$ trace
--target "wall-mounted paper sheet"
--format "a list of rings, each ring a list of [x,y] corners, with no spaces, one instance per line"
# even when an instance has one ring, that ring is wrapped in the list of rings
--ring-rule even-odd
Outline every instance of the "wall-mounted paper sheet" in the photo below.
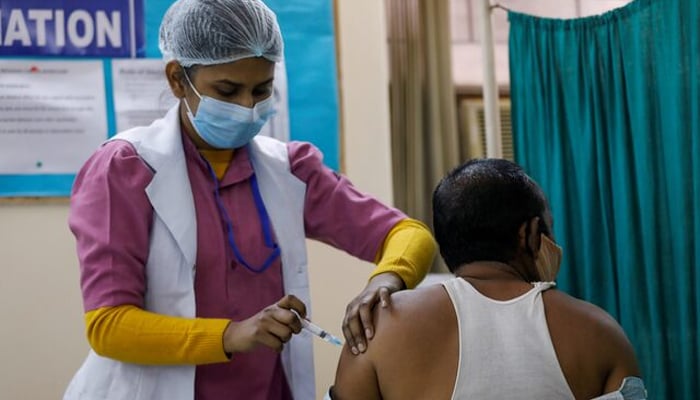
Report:
[[[77,172],[88,157],[107,138],[107,124],[103,65],[101,61],[58,61],[0,60],[0,174],[60,174]]]
[[[138,126],[148,126],[156,119],[163,117],[169,108],[178,102],[172,94],[165,77],[165,63],[159,59],[113,59],[112,64],[112,80],[114,107],[116,123],[117,133]]]

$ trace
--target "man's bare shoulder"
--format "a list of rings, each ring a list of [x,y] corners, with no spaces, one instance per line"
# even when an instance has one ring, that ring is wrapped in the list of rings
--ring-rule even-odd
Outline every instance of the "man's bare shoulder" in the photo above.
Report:
[[[450,299],[449,298],[443,285],[439,283],[435,283],[426,286],[422,286],[411,290],[404,290],[392,293],[391,297],[392,301],[392,305],[409,311],[421,311],[426,307],[439,307],[444,305],[444,300]]]
[[[420,318],[445,314],[453,312],[449,298],[443,284],[432,284],[427,286],[414,289],[396,292],[391,295],[391,304],[387,307],[376,307],[374,317],[377,324],[383,326],[383,328],[378,328],[377,331],[384,329],[389,330],[402,327],[408,324],[413,327]]]
[[[621,328],[617,322],[608,312],[594,304],[577,298],[570,295],[559,290],[553,289],[545,292],[543,296],[548,316],[555,314],[561,318],[565,318],[572,324],[585,326],[589,329],[599,329],[608,333],[613,334],[620,333],[624,334]]]
[[[375,335],[372,341],[382,346],[374,346],[373,350],[381,352],[390,351],[417,343],[421,343],[428,346],[450,327],[456,327],[456,316],[451,302],[444,287],[440,283],[414,289],[393,293],[389,307],[376,307],[374,311]]]

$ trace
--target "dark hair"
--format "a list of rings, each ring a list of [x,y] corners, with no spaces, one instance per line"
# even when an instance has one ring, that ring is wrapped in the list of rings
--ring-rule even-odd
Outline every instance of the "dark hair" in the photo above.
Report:
[[[544,219],[549,210],[543,192],[535,182],[515,163],[500,159],[476,159],[467,162],[453,170],[441,180],[433,193],[433,225],[440,252],[451,272],[461,265],[475,261],[493,261],[508,262],[512,260],[517,250],[519,226],[535,217],[540,217],[539,231],[550,236],[549,228]]]

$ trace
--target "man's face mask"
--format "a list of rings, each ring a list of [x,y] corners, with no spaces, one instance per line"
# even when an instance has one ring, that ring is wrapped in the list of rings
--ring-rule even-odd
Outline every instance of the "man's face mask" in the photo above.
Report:
[[[557,244],[544,234],[541,234],[541,245],[535,262],[540,280],[546,282],[555,280],[560,268],[560,264],[563,253],[563,250]]]

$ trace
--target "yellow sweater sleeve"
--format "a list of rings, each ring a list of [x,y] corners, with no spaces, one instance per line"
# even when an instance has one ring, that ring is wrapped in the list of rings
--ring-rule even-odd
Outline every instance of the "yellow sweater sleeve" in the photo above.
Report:
[[[229,359],[223,348],[223,334],[230,321],[225,319],[194,318],[192,319],[168,316],[149,312],[132,305],[99,308],[85,313],[86,335],[93,350],[99,355],[130,363],[158,365],[206,364],[229,361]]]
[[[429,229],[422,223],[416,220],[407,218],[396,224],[387,235],[382,246],[377,255],[376,260],[377,265],[370,278],[385,272],[394,272],[402,278],[407,288],[412,289],[425,277],[434,259],[437,249],[435,241]]]

